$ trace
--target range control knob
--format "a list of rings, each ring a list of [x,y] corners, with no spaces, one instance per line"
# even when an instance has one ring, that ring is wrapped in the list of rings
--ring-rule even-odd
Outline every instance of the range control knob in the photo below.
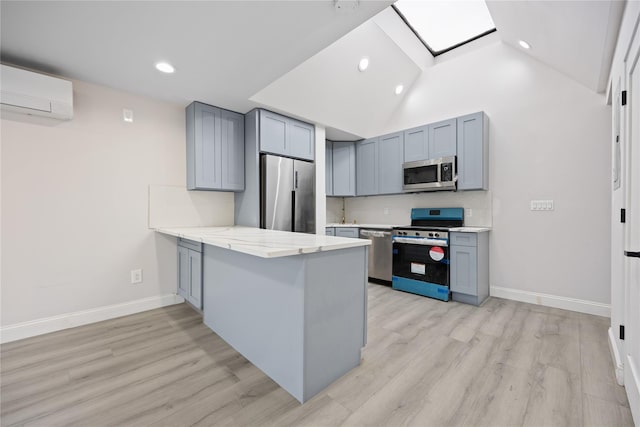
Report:
[[[416,236],[420,236],[420,233],[418,232],[415,233]]]
[[[429,238],[430,237],[433,237],[435,235],[432,233],[428,233]],[[436,235],[437,237],[437,234]]]
[[[435,233],[435,237],[439,237],[439,233]]]

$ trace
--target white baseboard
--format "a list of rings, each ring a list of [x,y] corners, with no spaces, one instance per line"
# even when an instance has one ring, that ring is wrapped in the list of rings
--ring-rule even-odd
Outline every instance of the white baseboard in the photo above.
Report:
[[[620,354],[612,328],[608,328],[609,345],[611,354],[614,365],[615,374],[617,383],[622,386],[624,385],[624,369],[623,362],[620,356]]]
[[[156,296],[123,303],[70,313],[6,326],[0,327],[0,343],[5,343],[35,336],[70,328],[124,316],[184,302],[183,298],[174,294],[168,294],[166,295]]]
[[[628,366],[628,372],[625,377],[625,387],[627,396],[632,413],[633,419],[637,426],[640,425],[640,367],[636,366],[631,356],[627,355],[626,362]]]
[[[494,286],[491,286],[490,291],[491,296],[550,307],[557,308],[601,316],[610,317],[611,311],[610,305],[591,301],[553,295]]]

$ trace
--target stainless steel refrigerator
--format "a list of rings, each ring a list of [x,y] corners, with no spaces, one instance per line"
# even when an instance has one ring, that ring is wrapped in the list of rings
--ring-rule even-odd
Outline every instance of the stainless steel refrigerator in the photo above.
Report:
[[[271,155],[262,154],[260,160],[260,185],[261,219],[260,224],[261,228],[308,233],[315,233],[315,163]]]

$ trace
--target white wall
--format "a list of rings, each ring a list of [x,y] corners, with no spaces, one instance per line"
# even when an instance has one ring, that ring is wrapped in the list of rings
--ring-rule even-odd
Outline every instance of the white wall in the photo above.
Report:
[[[175,239],[157,234],[148,228],[148,194],[150,185],[185,186],[185,106],[155,101],[74,80],[75,118],[52,127],[3,119],[1,123],[2,223],[2,309],[1,320],[3,326],[171,294],[176,292]],[[233,218],[233,197],[212,195],[211,202],[220,204],[228,217]],[[142,284],[130,285],[130,269],[144,269]],[[134,110],[134,123],[123,123],[122,108]]]
[[[390,132],[482,110],[488,114],[490,126],[490,185],[492,220],[490,270],[492,286],[510,290],[512,295],[538,293],[605,304],[610,302],[610,236],[610,108],[605,105],[604,96],[594,92],[513,48],[498,42],[461,55],[441,58],[435,66],[426,70],[414,85],[401,106],[390,120],[384,132]],[[556,209],[551,212],[534,212],[529,210],[530,199],[554,199]],[[391,201],[381,200],[375,217],[367,215],[367,221],[387,222],[380,208]],[[365,199],[361,201],[347,201],[349,217],[353,215],[352,210],[371,203]],[[413,196],[406,194],[401,205],[408,207]],[[431,203],[425,196],[424,206]]]

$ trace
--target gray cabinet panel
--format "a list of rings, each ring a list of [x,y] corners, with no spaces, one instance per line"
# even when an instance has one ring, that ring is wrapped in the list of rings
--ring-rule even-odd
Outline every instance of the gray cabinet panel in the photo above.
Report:
[[[191,250],[189,250],[189,267],[190,275],[189,298],[190,303],[201,310],[202,308],[202,253]]]
[[[334,195],[333,188],[333,169],[334,171],[333,162],[333,143],[327,139],[325,149],[325,192],[327,196]]]
[[[260,150],[277,154],[283,154],[287,152],[287,119],[283,116],[263,110],[260,110]]]
[[[429,125],[429,139],[428,143],[429,147],[429,158],[433,159],[443,157],[456,155],[456,135],[457,131],[456,126],[456,119],[451,119]]]
[[[221,114],[221,120],[222,142],[221,146],[222,154],[222,189],[241,191],[244,189],[244,116],[240,114],[223,110]]]
[[[178,285],[177,294],[188,300],[190,291],[190,277],[189,258],[189,254],[190,250],[185,247],[178,246]]]
[[[379,160],[378,167],[378,194],[385,194],[402,193],[402,189],[403,173],[402,168],[404,153],[403,133],[400,132],[380,137],[378,144],[378,156]]]
[[[222,179],[221,165],[219,161],[221,155],[220,120],[220,109],[203,104],[197,103],[195,106],[195,188],[202,189],[213,189],[221,187],[221,177]]]
[[[378,193],[378,175],[377,171],[378,165],[378,153],[377,148],[378,138],[373,138],[356,143],[356,195],[373,195]]]
[[[335,236],[339,237],[358,238],[359,236],[359,228],[355,227],[335,227]]]
[[[244,187],[244,116],[240,114],[197,102],[193,102],[186,108],[187,189],[192,190],[219,190],[242,191]]]
[[[489,295],[489,233],[485,232],[478,233],[452,232],[450,236],[450,265],[451,271],[450,282],[453,300],[469,304],[480,305]]]
[[[428,145],[428,125],[415,128],[404,131],[404,162],[416,161],[421,160],[425,160],[429,158]]]
[[[450,246],[451,270],[451,291],[471,295],[477,295],[477,248],[469,246]]]
[[[288,122],[288,134],[289,140],[287,144],[288,145],[289,153],[292,157],[304,159],[313,160],[315,156],[314,149],[314,126],[291,119]]]
[[[260,116],[260,128],[259,132],[260,142],[260,151],[285,156],[309,160],[314,160],[315,156],[315,129],[313,125],[306,123],[284,116],[264,110],[259,110]]]
[[[333,142],[333,195],[338,196],[355,196],[356,192],[356,154],[355,143],[351,142]]]
[[[457,118],[457,141],[458,185],[458,190],[473,190],[488,189],[488,125],[486,116],[481,112]]]
[[[333,227],[326,227],[325,229],[325,233],[326,235],[335,236],[335,228]]]

